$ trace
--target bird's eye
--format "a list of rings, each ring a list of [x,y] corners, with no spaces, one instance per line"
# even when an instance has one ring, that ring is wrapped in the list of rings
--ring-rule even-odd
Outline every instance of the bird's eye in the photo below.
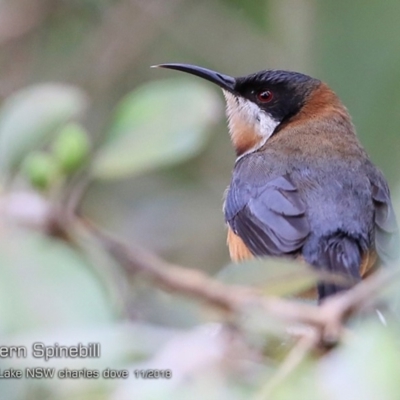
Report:
[[[258,91],[257,97],[259,101],[263,103],[267,103],[271,101],[273,97],[273,93],[271,91],[267,90],[263,90],[259,92]]]

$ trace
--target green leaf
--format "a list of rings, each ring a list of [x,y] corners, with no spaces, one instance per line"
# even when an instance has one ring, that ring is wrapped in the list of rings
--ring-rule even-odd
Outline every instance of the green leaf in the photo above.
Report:
[[[179,79],[154,82],[146,84],[134,91],[121,101],[117,108],[114,121],[104,145],[100,148],[93,166],[93,173],[97,178],[108,179],[120,178],[140,173],[144,171],[181,162],[197,154],[207,142],[210,124],[214,123],[220,114],[220,103],[214,90],[203,84],[194,80]]]
[[[74,326],[91,326],[108,322],[113,318],[111,305],[103,286],[96,275],[78,252],[68,246],[63,242],[40,234],[18,229],[7,226],[7,234],[2,234],[0,240],[0,303],[0,333],[9,334],[32,329],[43,329],[60,328]],[[24,207],[30,207],[29,203]]]
[[[225,283],[250,286],[259,288],[269,295],[288,295],[300,293],[312,287],[317,282],[317,275],[310,267],[305,264],[289,260],[285,260],[273,258],[263,258],[244,262],[237,264],[230,264],[224,268],[218,273],[217,278]]]
[[[87,100],[82,91],[72,86],[61,84],[43,84],[25,88],[6,100],[0,112],[0,170],[5,173],[18,166],[24,157],[29,151],[42,145],[50,135],[56,133],[57,129],[71,119],[76,117],[86,108]]]

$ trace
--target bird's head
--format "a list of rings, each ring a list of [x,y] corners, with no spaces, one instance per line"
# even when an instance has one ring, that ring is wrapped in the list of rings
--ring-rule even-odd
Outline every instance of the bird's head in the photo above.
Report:
[[[323,92],[316,94],[318,98],[326,97],[326,103],[337,99],[333,92],[319,80],[297,72],[274,70],[265,70],[246,76],[236,78],[197,66],[185,64],[161,64],[156,66],[186,72],[200,77],[216,84],[222,89],[226,99],[230,134],[238,156],[250,153],[260,148],[280,129],[296,117],[311,100],[317,92]],[[324,106],[324,101],[314,99],[315,107],[318,112],[318,105]]]

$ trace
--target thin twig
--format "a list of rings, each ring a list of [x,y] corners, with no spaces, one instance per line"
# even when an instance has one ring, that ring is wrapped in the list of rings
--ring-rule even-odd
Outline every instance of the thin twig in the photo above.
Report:
[[[300,365],[317,345],[319,338],[315,331],[311,330],[308,334],[302,337],[291,350],[277,371],[267,383],[261,388],[260,392],[256,394],[255,400],[267,400],[276,388]]]
[[[343,328],[343,324],[350,316],[359,311],[372,305],[376,299],[377,294],[384,288],[388,287],[400,278],[400,272],[399,268],[387,268],[381,270],[363,281],[363,282],[355,286],[350,290],[344,293],[330,298],[321,305],[321,316],[324,320],[324,334],[323,339],[325,343],[336,343],[339,339]]]

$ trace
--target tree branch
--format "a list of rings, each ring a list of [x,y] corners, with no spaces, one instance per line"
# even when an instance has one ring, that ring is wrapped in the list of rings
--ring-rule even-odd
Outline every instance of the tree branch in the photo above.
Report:
[[[7,216],[22,224],[46,231],[49,235],[54,235],[75,244],[89,235],[118,263],[123,267],[128,275],[140,274],[161,288],[197,299],[234,315],[239,315],[250,305],[262,310],[268,315],[302,329],[293,329],[297,336],[304,337],[310,334],[318,339],[312,341],[316,347],[328,348],[336,343],[343,337],[344,325],[351,316],[376,303],[377,293],[400,279],[400,270],[396,268],[388,268],[382,269],[347,291],[331,297],[318,306],[294,300],[265,296],[256,289],[244,286],[223,284],[202,272],[186,268],[167,262],[138,246],[126,243],[97,227],[89,221],[77,217],[69,212],[67,208],[63,210],[51,206],[48,202],[41,201],[39,213],[36,205],[31,213],[27,213],[27,204],[38,204],[37,198],[25,193],[23,204],[14,196],[3,199],[0,209],[0,216]]]
[[[313,338],[312,343],[327,348],[338,342],[341,338],[345,322],[353,315],[372,303],[378,292],[399,278],[400,274],[399,269],[389,268],[379,271],[350,290],[327,299],[322,305],[316,306],[293,300],[264,296],[255,289],[242,286],[226,285],[214,279],[199,271],[189,269],[166,262],[155,255],[143,249],[133,245],[128,245],[86,221],[81,227],[88,230],[119,264],[131,275],[139,273],[165,290],[176,292],[192,297],[231,313],[239,313],[246,307],[250,305],[256,305],[262,309],[268,314],[281,320],[293,324],[299,324],[308,328],[308,336],[311,328]]]

